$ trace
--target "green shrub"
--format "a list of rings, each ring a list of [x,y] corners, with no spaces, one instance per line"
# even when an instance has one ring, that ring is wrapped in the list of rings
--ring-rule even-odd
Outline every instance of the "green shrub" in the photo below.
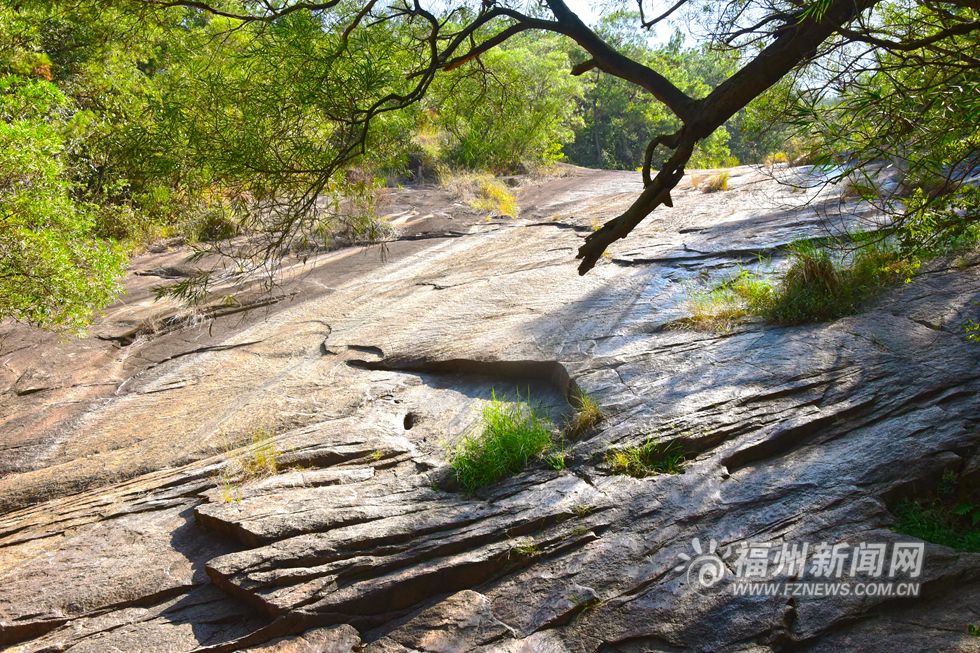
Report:
[[[122,289],[118,283],[125,266],[125,254],[117,243],[100,238],[96,229],[97,213],[94,206],[78,199],[78,185],[72,181],[69,155],[73,125],[63,117],[74,108],[68,98],[50,82],[0,74],[0,321],[10,319],[66,333],[82,332],[97,313],[116,299]]]
[[[531,459],[544,453],[552,444],[552,433],[549,424],[528,401],[521,401],[519,395],[516,402],[500,400],[493,391],[490,403],[483,408],[480,432],[463,435],[450,451],[450,462],[462,487],[470,492],[494,483],[523,469]]]
[[[663,443],[651,438],[639,446],[610,450],[606,455],[606,462],[615,474],[627,475],[636,478],[642,478],[656,474],[677,474],[682,473],[685,456],[683,449],[675,441]]]
[[[461,168],[516,172],[562,159],[562,146],[576,138],[573,129],[582,122],[578,114],[578,100],[583,94],[583,79],[567,75],[569,57],[559,40],[544,34],[514,36],[504,47],[495,48],[451,74],[439,76],[433,82],[427,103],[436,114],[435,124],[445,132],[443,159]]]

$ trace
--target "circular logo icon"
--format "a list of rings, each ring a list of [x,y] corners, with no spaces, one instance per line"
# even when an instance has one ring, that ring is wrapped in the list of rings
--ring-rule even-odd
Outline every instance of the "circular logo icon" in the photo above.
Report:
[[[712,539],[705,551],[698,538],[694,538],[691,543],[694,556],[684,553],[679,554],[683,563],[675,567],[675,571],[685,571],[688,584],[698,590],[710,589],[716,585],[724,578],[726,571],[726,565],[722,559],[717,553],[717,542]]]

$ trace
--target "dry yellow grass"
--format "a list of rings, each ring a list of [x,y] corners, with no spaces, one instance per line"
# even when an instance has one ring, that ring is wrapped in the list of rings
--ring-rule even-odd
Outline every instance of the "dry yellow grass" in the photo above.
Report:
[[[724,170],[712,175],[704,174],[700,174],[692,176],[692,186],[706,193],[722,191],[728,190],[729,172]]]
[[[516,199],[506,186],[491,175],[486,173],[454,173],[444,170],[440,174],[440,185],[456,199],[467,203],[473,208],[487,213],[489,217],[499,216],[518,217],[518,208]]]

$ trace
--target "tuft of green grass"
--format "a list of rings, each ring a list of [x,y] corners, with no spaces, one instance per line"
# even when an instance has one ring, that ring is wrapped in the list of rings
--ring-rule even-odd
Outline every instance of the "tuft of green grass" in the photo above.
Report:
[[[856,312],[885,287],[903,280],[908,282],[918,266],[904,259],[894,250],[880,244],[867,245],[858,250],[847,264],[835,262],[828,251],[806,243],[798,243],[793,246],[790,265],[781,282],[777,284],[754,273],[743,270],[733,279],[708,292],[694,295],[689,302],[692,315],[681,323],[703,330],[727,332],[746,317],[759,316],[775,324],[793,325],[831,320]]]
[[[566,430],[570,437],[576,437],[595,427],[603,420],[604,416],[601,407],[595,399],[583,391],[577,390],[573,396],[576,412]]]
[[[902,280],[908,281],[914,272],[916,266],[904,260],[893,250],[881,245],[863,246],[847,265],[834,264],[826,250],[799,244],[793,251],[793,260],[780,286],[772,294],[769,302],[756,307],[769,321],[788,325],[831,320],[853,313],[887,286]]]
[[[643,478],[656,474],[682,474],[685,455],[683,449],[675,442],[661,442],[649,437],[642,445],[638,446],[610,450],[606,454],[605,460],[615,474],[626,475],[636,478]]]
[[[602,601],[597,596],[586,594],[579,595],[573,595],[568,598],[577,611],[584,611],[589,610],[599,605]]]
[[[544,455],[544,462],[552,469],[559,472],[565,470],[567,467],[567,459],[568,455],[563,444],[558,444]]]
[[[980,324],[969,318],[963,328],[966,340],[969,342],[980,343]]]
[[[540,546],[533,540],[535,539],[529,537],[511,547],[511,552],[526,558],[532,558],[540,556],[542,553]]]
[[[957,492],[957,475],[948,469],[942,479],[934,496],[912,499],[906,499],[899,503],[895,510],[897,520],[895,526],[897,532],[960,550],[980,553],[980,497],[976,490],[965,497]]]
[[[587,504],[576,504],[572,509],[575,515],[581,518],[591,514],[594,509],[594,506]]]
[[[510,402],[499,399],[494,390],[490,403],[484,407],[482,415],[482,428],[479,432],[464,434],[450,450],[450,462],[462,487],[470,492],[494,483],[523,469],[531,459],[544,453],[552,445],[552,434],[550,424],[541,417],[529,401],[521,401],[519,395],[516,402]]]
[[[689,302],[691,317],[683,321],[684,325],[707,331],[726,332],[730,331],[745,318],[757,313],[770,303],[775,289],[769,282],[746,270],[742,270],[738,276],[708,292],[695,294]]]

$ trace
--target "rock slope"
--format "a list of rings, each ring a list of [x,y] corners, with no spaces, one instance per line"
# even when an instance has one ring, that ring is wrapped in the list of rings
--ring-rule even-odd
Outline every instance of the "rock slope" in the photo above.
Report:
[[[951,469],[966,488],[980,481],[980,347],[962,337],[967,319],[980,320],[980,260],[934,265],[910,283],[892,290],[859,315],[824,324],[783,329],[751,321],[723,334],[679,329],[691,294],[767,257],[778,263],[786,243],[875,219],[827,193],[796,192],[752,168],[734,170],[727,193],[705,195],[686,184],[671,209],[645,224],[586,278],[574,274],[573,253],[593,223],[621,208],[638,189],[637,174],[569,169],[564,176],[528,182],[521,190],[521,219],[483,218],[431,188],[393,192],[389,207],[403,234],[383,262],[372,248],[330,252],[315,269],[296,267],[273,299],[255,292],[192,316],[151,300],[150,285],[188,271],[178,250],[137,259],[125,302],[111,309],[86,340],[66,342],[8,325],[3,328],[0,436],[0,643],[16,651],[488,651],[527,652],[980,650],[967,626],[980,623],[980,556],[926,543],[918,597],[739,595],[732,590],[736,562],[724,556],[726,580],[707,589],[683,569],[694,540],[729,552],[749,543],[886,543],[909,541],[892,530],[896,502],[931,489]],[[470,428],[490,393],[530,392],[558,422],[568,417],[573,389],[594,395],[608,416],[600,426],[568,444],[568,468],[558,473],[541,463],[472,497],[453,490],[445,458],[446,441]],[[614,474],[604,460],[608,449],[641,444],[651,437],[674,442],[686,453],[685,473],[636,479]],[[277,472],[240,483],[227,471],[256,455],[252,436],[270,432]]]

